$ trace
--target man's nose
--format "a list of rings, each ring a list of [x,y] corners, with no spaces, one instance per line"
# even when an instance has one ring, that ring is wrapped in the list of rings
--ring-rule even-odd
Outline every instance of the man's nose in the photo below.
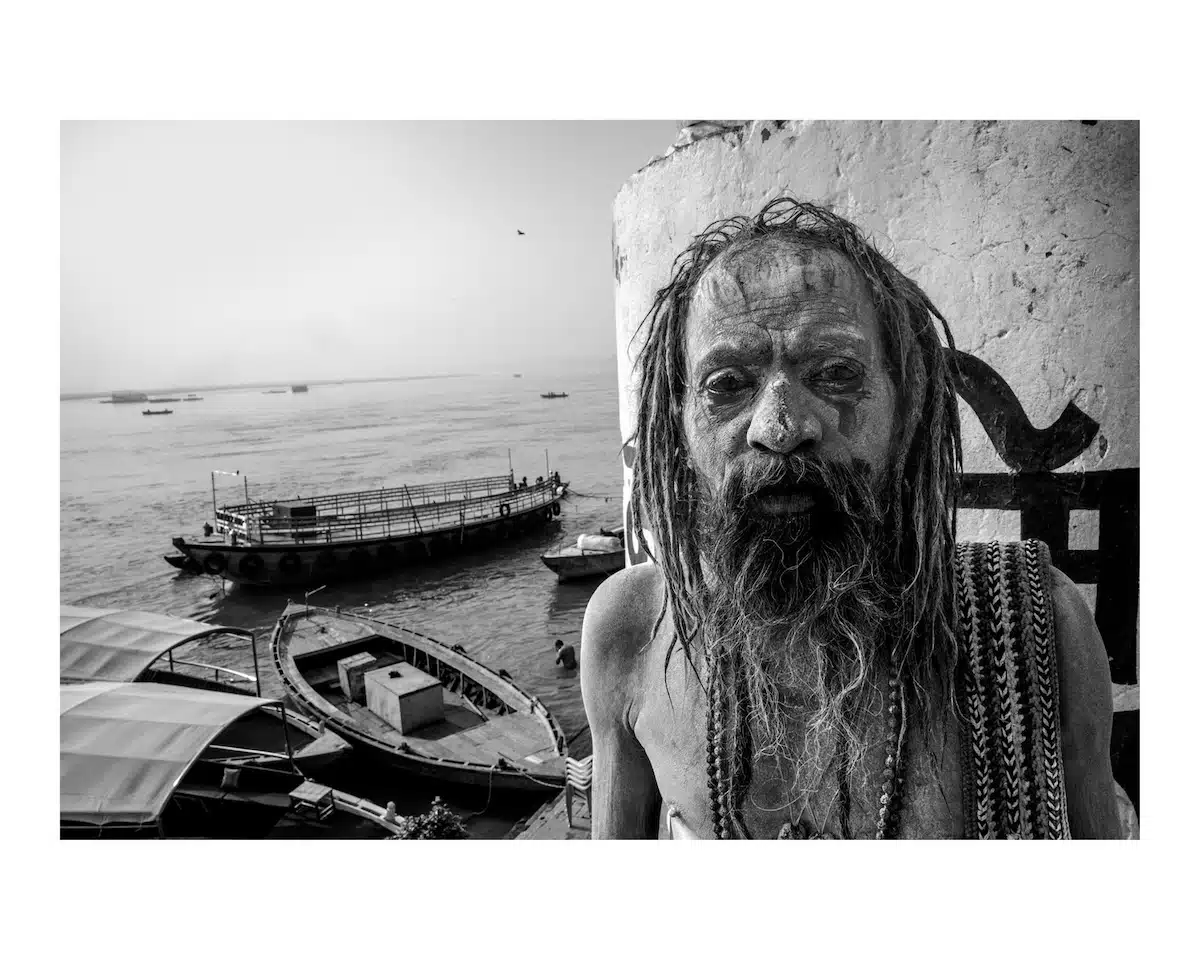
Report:
[[[812,403],[812,399],[801,386],[789,384],[785,378],[780,377],[765,390],[756,405],[749,429],[747,439],[750,447],[759,451],[786,455],[811,449],[819,444],[823,436],[823,425]]]

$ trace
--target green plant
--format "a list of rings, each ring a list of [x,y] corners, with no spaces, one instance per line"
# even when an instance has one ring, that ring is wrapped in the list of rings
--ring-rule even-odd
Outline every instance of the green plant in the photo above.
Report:
[[[430,810],[424,814],[404,818],[400,835],[400,839],[468,839],[469,835],[462,819],[446,807],[439,797],[435,797]]]

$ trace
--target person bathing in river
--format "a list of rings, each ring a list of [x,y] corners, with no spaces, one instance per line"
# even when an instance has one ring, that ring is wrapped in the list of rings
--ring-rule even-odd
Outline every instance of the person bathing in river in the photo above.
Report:
[[[646,341],[638,359],[632,529],[649,531],[653,561],[618,572],[597,588],[583,624],[581,685],[594,744],[593,837],[782,838],[1116,837],[1120,831],[1110,762],[1111,686],[1104,646],[1079,589],[1052,565],[1041,543],[954,545],[954,511],[961,467],[959,422],[949,354],[951,331],[926,294],[868,243],[853,224],[820,207],[783,197],[756,214],[713,224],[681,254],[645,320]]]
[[[575,649],[572,645],[566,644],[559,638],[555,643],[556,654],[555,663],[557,665],[561,664],[566,670],[574,670],[578,665],[577,657]]]

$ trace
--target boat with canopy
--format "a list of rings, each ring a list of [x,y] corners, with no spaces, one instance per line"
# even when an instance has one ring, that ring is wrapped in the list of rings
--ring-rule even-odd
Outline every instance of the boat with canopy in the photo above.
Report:
[[[355,614],[290,603],[277,622],[271,637],[271,657],[291,700],[351,742],[357,752],[366,752],[407,773],[448,782],[519,791],[561,790],[565,786],[567,745],[560,726],[541,701],[520,689],[506,672],[492,670],[468,656],[460,645],[448,646],[413,629]]]
[[[307,779],[296,769],[279,765],[292,757],[287,725],[280,715],[263,712],[269,706],[286,711],[281,701],[167,684],[94,681],[60,685],[60,835],[64,838],[238,838],[351,836],[385,838],[402,832],[393,814],[369,802]]]
[[[60,683],[98,681],[121,682],[149,682],[244,695],[261,695],[255,640],[252,631],[141,611],[62,605],[60,609]],[[287,725],[294,763],[309,776],[333,767],[350,752],[350,743],[297,711],[282,711],[278,706],[266,705],[263,712],[275,714]],[[255,675],[199,660],[205,640],[228,646],[229,641],[250,646],[255,666]]]

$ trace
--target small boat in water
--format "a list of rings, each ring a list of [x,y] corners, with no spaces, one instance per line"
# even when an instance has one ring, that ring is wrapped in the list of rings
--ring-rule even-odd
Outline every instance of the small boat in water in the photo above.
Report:
[[[265,394],[285,394],[289,391],[285,389],[270,389],[272,390],[261,391]]]
[[[578,579],[607,576],[625,566],[624,526],[611,531],[601,528],[599,534],[581,534],[575,544],[543,555],[541,559],[546,566],[557,574],[559,582]]]
[[[189,394],[183,398],[183,402],[199,401],[204,399],[203,397],[195,394]]]
[[[172,540],[182,559],[166,558],[179,569],[196,569],[241,584],[276,586],[322,585],[333,581],[368,577],[445,555],[465,552],[554,521],[561,512],[560,502],[569,487],[556,472],[531,484],[516,483],[512,474],[276,501],[258,500],[217,508],[214,491],[215,535],[192,541],[179,536]]]
[[[60,683],[98,681],[121,682],[147,682],[250,696],[262,694],[257,671],[257,652],[252,631],[141,611],[62,605],[60,609]],[[313,776],[338,765],[350,752],[350,745],[342,738],[302,714],[267,705],[262,710],[277,716],[287,725],[293,763],[306,775]],[[195,651],[180,649],[206,640],[227,649],[230,643],[249,645],[255,665],[255,675],[198,660]]]
[[[65,838],[143,838],[390,837],[402,833],[393,815],[372,803],[305,778],[290,762],[292,756],[283,703],[275,700],[147,682],[131,683],[91,681],[60,686],[60,837]]]
[[[449,647],[417,631],[359,615],[289,603],[273,630],[270,656],[290,698],[355,746],[406,773],[453,783],[519,791],[560,790],[565,786],[567,746],[561,728],[543,704],[517,687],[503,671],[496,672],[470,658],[460,646]]]
[[[303,384],[296,385],[291,385],[291,393],[303,393],[308,392],[308,386]]]
[[[173,414],[173,410],[168,408],[160,410],[155,410],[147,409],[142,411],[142,415],[166,415]]]
[[[564,392],[560,393],[556,392],[547,392],[540,395],[541,397],[546,399],[567,398],[568,394]]]

